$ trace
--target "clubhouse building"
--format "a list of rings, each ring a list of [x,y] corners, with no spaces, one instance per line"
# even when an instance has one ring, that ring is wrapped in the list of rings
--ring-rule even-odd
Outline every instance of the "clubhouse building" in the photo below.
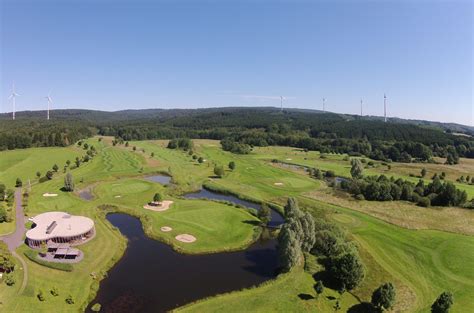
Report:
[[[46,212],[29,219],[34,223],[31,229],[26,232],[26,244],[32,248],[38,248],[45,244],[50,249],[58,250],[63,254],[68,254],[66,248],[71,249],[71,253],[76,253],[76,250],[68,247],[83,244],[95,236],[95,228],[93,220],[87,217],[81,216],[76,216],[63,212]]]

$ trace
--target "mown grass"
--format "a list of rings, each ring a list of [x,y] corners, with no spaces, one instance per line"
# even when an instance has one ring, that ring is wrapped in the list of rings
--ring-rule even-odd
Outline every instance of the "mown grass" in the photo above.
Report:
[[[20,178],[26,187],[29,179],[32,184],[37,181],[36,173],[39,171],[43,177],[47,171],[52,170],[53,164],[57,164],[61,171],[67,160],[74,161],[76,157],[81,157],[86,153],[79,149],[72,147],[65,148],[39,148],[23,149],[4,151],[0,152],[0,182],[4,183],[9,188],[13,188],[15,184],[16,179]]]

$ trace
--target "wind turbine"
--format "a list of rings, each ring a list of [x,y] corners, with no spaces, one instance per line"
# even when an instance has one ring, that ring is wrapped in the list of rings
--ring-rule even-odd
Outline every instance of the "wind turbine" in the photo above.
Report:
[[[326,99],[325,98],[321,99],[323,100],[323,112],[325,112],[325,105]]]
[[[384,95],[384,122],[387,122],[386,109],[386,102],[387,98],[385,92]]]
[[[361,98],[360,103],[360,114],[362,118],[363,115],[363,101]]]
[[[12,99],[13,105],[12,119],[15,120],[16,103],[15,99],[16,99],[17,96],[21,96],[15,92],[15,85],[13,82],[12,88],[12,92],[9,98],[10,99]]]
[[[280,96],[281,108],[281,113],[283,110],[283,100],[285,100],[285,97],[284,96]]]
[[[50,118],[50,107],[53,102],[51,96],[51,92],[50,92],[47,94],[49,95],[43,98],[47,99],[48,104],[47,111],[47,120],[51,119]]]

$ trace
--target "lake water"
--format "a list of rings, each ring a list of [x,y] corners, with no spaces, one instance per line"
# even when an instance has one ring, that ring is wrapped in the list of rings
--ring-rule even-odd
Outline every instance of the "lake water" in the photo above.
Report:
[[[119,229],[129,240],[125,254],[120,260],[109,272],[107,277],[101,282],[98,294],[91,304],[99,302],[102,306],[101,312],[127,313],[136,312],[165,312],[193,301],[218,294],[251,287],[272,279],[276,276],[277,262],[276,239],[257,242],[244,251],[203,255],[186,255],[175,252],[169,246],[158,241],[147,238],[142,229],[139,219],[120,213],[107,214],[107,220]],[[86,311],[91,312],[89,307]]]
[[[151,175],[153,176],[149,176],[145,177],[145,179],[153,182],[159,183],[163,185],[169,185],[171,181],[171,177],[170,176],[162,175]]]

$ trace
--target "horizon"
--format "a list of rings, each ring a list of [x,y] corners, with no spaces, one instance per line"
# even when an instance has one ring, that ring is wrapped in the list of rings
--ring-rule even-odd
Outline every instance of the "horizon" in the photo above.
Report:
[[[114,3],[108,1],[60,3],[55,1],[7,1],[1,2],[1,80],[0,113],[12,112],[9,97],[13,80],[20,96],[17,100],[17,112],[46,110],[45,96],[51,91],[53,101],[52,110],[73,108],[109,111],[152,109],[189,109],[231,107],[279,107],[281,94],[287,98],[283,103],[284,108],[322,110],[322,99],[326,98],[326,112],[359,115],[361,98],[364,104],[364,116],[383,116],[383,94],[387,93],[387,117],[461,124],[474,126],[474,112],[472,100],[472,5],[471,1],[378,3],[362,1],[277,3],[233,2],[227,5],[211,3],[127,1]]]
[[[62,110],[62,111],[73,110],[93,111],[98,112],[114,113],[126,111],[158,110],[201,110],[212,109],[235,108],[239,109],[241,108],[270,109],[280,110],[280,107],[272,106],[221,106],[219,107],[208,107],[186,108],[127,108],[116,110],[89,109],[83,108],[65,108],[51,109],[50,112]],[[394,119],[399,119],[407,121],[421,121],[448,124],[455,124],[468,127],[474,127],[474,126],[455,122],[449,122],[433,120],[409,118],[405,118],[394,116],[387,116],[388,122],[393,122]],[[327,111],[329,110],[324,111],[319,109],[292,107],[283,107],[283,110],[307,110],[317,112],[321,114],[339,114],[360,117],[360,114],[352,113],[346,113]],[[46,108],[45,109],[29,110],[16,111],[16,114],[35,112],[47,112]],[[383,121],[384,117],[383,115],[363,115],[362,118],[376,118]],[[11,115],[13,112],[0,112],[0,115]],[[21,119],[17,114],[16,120]],[[54,120],[54,116],[51,116],[51,120]],[[46,121],[46,114],[45,119]]]

